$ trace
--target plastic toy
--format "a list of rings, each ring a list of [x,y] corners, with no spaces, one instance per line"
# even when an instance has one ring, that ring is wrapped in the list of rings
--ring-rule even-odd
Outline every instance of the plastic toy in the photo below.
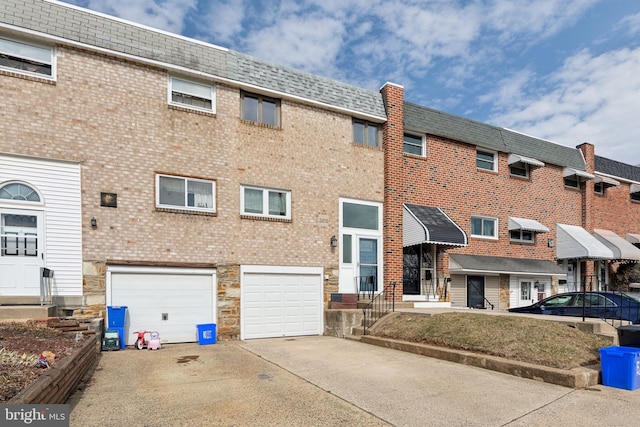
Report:
[[[148,341],[146,339],[145,334],[150,334],[151,332],[152,331],[148,331],[144,330],[146,331],[139,331],[133,332],[133,334],[138,336],[134,344],[134,347],[139,350],[143,349],[144,347],[148,345]]]
[[[160,349],[161,347],[159,332],[155,331],[150,333],[150,338],[148,342],[147,343],[147,348],[150,350]]]

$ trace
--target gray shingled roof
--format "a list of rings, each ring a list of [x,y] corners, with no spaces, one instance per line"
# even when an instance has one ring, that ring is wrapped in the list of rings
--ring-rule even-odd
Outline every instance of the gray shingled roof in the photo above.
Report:
[[[501,152],[517,154],[539,160],[543,162],[565,167],[569,167],[585,171],[585,163],[581,153],[578,149],[568,147],[506,129],[475,121],[415,104],[404,102],[404,125],[407,130],[427,133]]]
[[[41,0],[2,0],[0,7],[0,23],[27,29],[66,40],[115,52],[193,70],[244,84],[250,84],[269,91],[273,91],[343,110],[384,119],[386,115],[381,94],[264,61],[226,49],[126,22],[87,10]]]
[[[552,261],[521,258],[494,257],[475,255],[449,254],[450,259],[464,269],[475,271],[491,271],[516,272],[535,274],[564,274],[562,268]]]
[[[617,161],[595,155],[595,172],[598,172],[620,178],[632,181],[640,182],[640,167],[627,164]]]

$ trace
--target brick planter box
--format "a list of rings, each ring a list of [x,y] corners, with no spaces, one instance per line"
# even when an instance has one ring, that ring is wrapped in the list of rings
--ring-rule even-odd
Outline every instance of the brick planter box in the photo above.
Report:
[[[82,346],[76,349],[72,354],[68,356],[51,368],[44,374],[37,378],[36,381],[6,403],[11,404],[64,404],[70,396],[76,389],[81,380],[95,361],[99,352],[98,341],[92,336],[86,339]]]

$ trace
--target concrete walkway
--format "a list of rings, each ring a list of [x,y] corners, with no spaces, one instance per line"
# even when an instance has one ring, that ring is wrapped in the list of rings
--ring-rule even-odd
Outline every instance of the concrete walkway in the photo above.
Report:
[[[167,345],[160,351],[132,350],[102,353],[98,369],[84,391],[76,393],[71,400],[71,426],[189,426],[265,426],[280,425],[329,426],[384,425],[407,426],[600,426],[604,425],[635,426],[640,418],[640,390],[629,391],[600,386],[587,390],[575,390],[338,338],[328,337],[301,337],[297,338],[226,342],[205,346],[194,344]]]

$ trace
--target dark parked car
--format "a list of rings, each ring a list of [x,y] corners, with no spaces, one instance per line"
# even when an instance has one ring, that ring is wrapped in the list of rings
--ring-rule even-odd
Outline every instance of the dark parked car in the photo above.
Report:
[[[509,312],[568,316],[578,317],[587,316],[585,317],[625,320],[635,324],[640,322],[640,296],[616,292],[571,292],[554,295],[529,306],[508,309]]]

